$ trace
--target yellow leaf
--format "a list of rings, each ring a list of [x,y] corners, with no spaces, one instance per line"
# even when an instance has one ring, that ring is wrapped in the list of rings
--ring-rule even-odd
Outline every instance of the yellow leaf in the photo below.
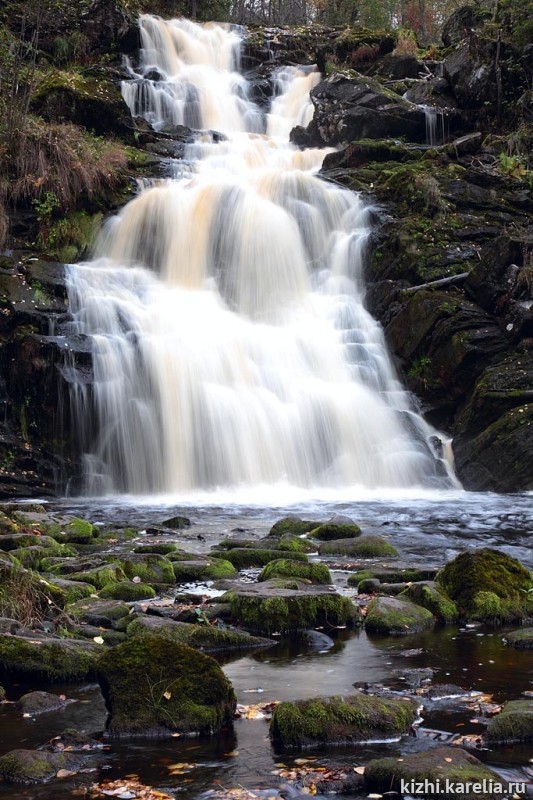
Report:
[[[100,636],[95,636],[97,637],[93,637],[93,641],[98,644],[104,644],[104,639]]]
[[[365,771],[365,767],[363,766],[357,766],[359,767],[355,767],[354,770],[357,774],[362,775],[363,775]]]
[[[444,760],[449,763],[450,763],[454,760],[450,757],[445,757],[445,759]]]
[[[170,700],[172,696],[171,692],[169,691],[167,691],[163,693],[163,697],[167,700]]]

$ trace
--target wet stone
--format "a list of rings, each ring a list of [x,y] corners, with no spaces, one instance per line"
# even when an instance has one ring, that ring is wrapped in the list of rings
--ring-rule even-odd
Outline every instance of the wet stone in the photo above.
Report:
[[[56,710],[65,706],[68,702],[65,697],[42,691],[35,691],[26,694],[21,697],[17,704],[18,709],[25,715],[32,716],[43,713]]]

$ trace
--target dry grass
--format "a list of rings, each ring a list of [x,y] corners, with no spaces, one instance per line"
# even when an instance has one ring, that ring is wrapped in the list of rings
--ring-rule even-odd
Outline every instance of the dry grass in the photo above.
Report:
[[[38,578],[31,572],[21,567],[15,566],[10,570],[3,572],[0,590],[0,616],[16,620],[26,627],[31,627],[41,622],[49,615],[51,602],[47,595],[40,586]]]

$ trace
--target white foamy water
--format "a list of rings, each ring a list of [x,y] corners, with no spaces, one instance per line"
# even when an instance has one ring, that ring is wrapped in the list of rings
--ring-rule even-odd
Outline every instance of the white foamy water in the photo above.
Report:
[[[133,115],[146,117],[156,128],[178,123],[222,133],[223,138],[207,133],[186,147],[184,162],[176,162],[176,178],[145,189],[103,231],[94,262],[69,267],[69,296],[75,330],[93,338],[94,391],[79,383],[72,392],[84,439],[86,492],[93,493],[159,493],[191,495],[207,491],[244,493],[282,486],[314,495],[357,487],[369,490],[452,485],[427,443],[435,432],[416,414],[391,365],[380,326],[363,307],[363,266],[372,213],[356,195],[316,177],[326,150],[301,151],[287,144],[291,128],[310,119],[309,91],[320,79],[316,71],[291,67],[280,71],[270,114],[266,117],[249,99],[249,88],[238,72],[238,36],[224,27],[142,16],[141,70],[122,89]]]

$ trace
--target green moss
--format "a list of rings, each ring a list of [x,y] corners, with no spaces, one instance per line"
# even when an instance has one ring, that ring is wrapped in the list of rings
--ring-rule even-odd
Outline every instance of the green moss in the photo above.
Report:
[[[365,620],[365,629],[371,632],[392,635],[405,635],[419,632],[433,626],[435,619],[430,611],[407,600],[389,597],[377,597],[368,604]]]
[[[79,581],[93,585],[99,589],[101,589],[108,584],[125,580],[127,576],[119,566],[110,566],[104,567],[100,567],[75,573],[69,574],[69,580],[75,581]]]
[[[177,545],[170,543],[160,543],[158,544],[141,545],[134,548],[134,553],[153,553],[166,556],[167,555],[173,553],[177,550]]]
[[[174,575],[176,582],[215,580],[237,576],[237,570],[233,564],[228,560],[217,558],[210,558],[205,561],[177,561],[173,562]]]
[[[328,541],[320,545],[319,550],[319,555],[340,555],[363,558],[394,557],[400,556],[398,552],[385,538],[375,535],[365,535],[355,539],[344,539]]]
[[[305,553],[316,552],[316,546],[311,542],[304,538],[291,534],[284,534],[278,541],[276,546],[279,550],[284,551]]]
[[[112,557],[113,561],[119,564],[126,577],[131,580],[135,577],[139,577],[142,583],[158,585],[171,585],[175,584],[175,578],[172,563],[162,556],[157,554],[140,554],[132,553],[119,556],[121,557]]]
[[[326,541],[346,539],[357,537],[361,535],[361,529],[356,523],[325,523],[313,529],[310,534],[312,537],[321,541]]]
[[[246,632],[234,629],[220,628],[207,624],[166,621],[162,619],[157,620],[158,625],[156,630],[152,627],[153,621],[147,627],[145,619],[141,618],[131,622],[127,628],[128,636],[148,635],[155,632],[159,635],[167,637],[174,641],[207,652],[211,652],[269,646],[273,643],[268,640],[255,637]]]
[[[303,747],[326,743],[341,744],[401,735],[409,730],[417,716],[417,705],[415,701],[406,699],[387,699],[364,695],[357,695],[352,697],[305,700],[281,703],[274,711],[270,727],[270,736],[275,747],[284,750],[299,749]]]
[[[83,680],[94,674],[95,656],[95,647],[90,649],[73,640],[58,641],[54,640],[43,640],[37,644],[21,637],[0,635],[0,668],[3,675],[9,676],[10,680],[25,679],[44,679],[50,682]]]
[[[367,579],[374,578],[386,583],[416,582],[431,579],[436,573],[436,569],[423,569],[401,567],[396,569],[389,567],[369,567],[362,570],[358,570],[352,573],[348,578],[347,582],[349,586],[358,586],[359,582]]]
[[[49,579],[48,583],[58,587],[64,594],[64,605],[66,606],[74,603],[79,600],[87,598],[91,595],[96,593],[96,587],[90,584],[81,582],[65,580],[59,578],[55,579]]]
[[[239,570],[244,568],[253,567],[262,567],[274,560],[282,558],[288,558],[305,562],[307,561],[307,557],[304,553],[274,550],[268,550],[256,548],[237,548],[227,551],[220,552],[221,556],[232,563]],[[217,552],[213,550],[213,555]]]
[[[520,562],[499,551],[486,548],[475,551],[466,551],[460,554],[437,574],[436,580],[456,603],[461,617],[495,623],[500,623],[521,619],[533,614],[533,594],[528,593],[533,585],[531,574]]]
[[[304,520],[295,516],[288,516],[277,521],[270,530],[268,536],[271,537],[281,537],[287,534],[291,534],[298,537],[310,532],[312,529],[317,527],[317,523],[312,521]]]
[[[407,599],[428,610],[440,621],[448,624],[456,621],[458,617],[458,612],[455,603],[441,590],[431,583],[414,583],[401,592],[399,596],[402,599]]]
[[[517,649],[533,649],[533,627],[528,627],[506,633],[503,639],[504,643]]]
[[[357,611],[350,599],[333,594],[301,595],[295,592],[290,596],[287,592],[284,596],[262,597],[248,596],[241,594],[230,597],[232,616],[246,628],[265,633],[303,629],[327,624],[334,626],[353,624]]]
[[[75,555],[74,551],[67,546],[62,545],[58,545],[57,549],[53,548],[37,546],[24,547],[11,551],[11,555],[15,557],[24,566],[33,569],[38,569],[43,559],[48,558],[52,551],[56,557],[65,557]]]
[[[282,559],[269,562],[263,569],[258,578],[260,582],[273,578],[282,577],[292,577],[311,581],[316,584],[331,584],[332,582],[329,570],[325,565],[316,563],[302,563],[297,561]]]
[[[99,592],[99,597],[107,599],[114,599],[126,601],[131,601],[154,598],[156,594],[155,590],[150,586],[142,583],[134,583],[130,581],[120,581],[118,582],[105,585]]]
[[[486,739],[489,744],[533,741],[533,700],[517,700],[506,703],[501,712],[489,720],[486,733]]]
[[[429,798],[444,798],[448,800],[458,797],[470,800],[492,800],[500,795],[489,792],[466,790],[465,784],[469,783],[471,787],[475,784],[485,785],[501,783],[501,778],[472,755],[457,747],[443,746],[404,756],[401,760],[395,757],[375,759],[366,764],[365,777],[367,790],[374,793],[399,792],[402,780],[433,784],[439,791],[434,792],[428,791],[423,796]],[[445,790],[446,782],[454,787],[450,793]],[[462,792],[459,783],[465,788]]]
[[[159,635],[145,635],[135,637],[105,653],[98,662],[98,677],[110,716],[109,733],[116,736],[163,735],[178,732],[185,734],[212,733],[232,720],[236,704],[233,688],[219,666],[211,657]]]

